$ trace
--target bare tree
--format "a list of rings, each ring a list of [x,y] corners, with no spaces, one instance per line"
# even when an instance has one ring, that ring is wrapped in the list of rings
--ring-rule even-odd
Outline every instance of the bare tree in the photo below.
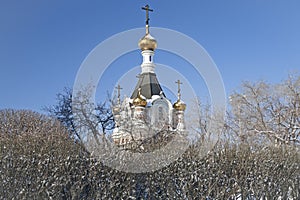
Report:
[[[300,143],[300,76],[298,77],[289,77],[287,80],[280,84],[272,85],[262,81],[254,84],[246,82],[242,86],[242,91],[234,93],[230,98],[230,102],[232,107],[231,111],[231,121],[230,125],[232,132],[244,140],[250,139],[251,137],[261,141],[266,139],[277,144],[290,144],[288,143],[299,145]]]
[[[105,103],[99,103],[96,105],[89,105],[86,95],[90,90],[88,89],[81,93],[80,97],[76,98],[75,102],[72,101],[72,90],[66,87],[62,93],[57,94],[57,104],[55,105],[44,108],[50,115],[58,119],[69,131],[71,137],[77,139],[81,140],[82,134],[81,136],[80,131],[81,126],[86,125],[90,128],[97,129],[101,129],[102,133],[106,133],[114,128],[114,124],[113,115],[110,106]],[[80,123],[76,124],[75,119],[74,110],[77,114],[78,118],[80,113]],[[88,105],[93,110],[87,110]]]

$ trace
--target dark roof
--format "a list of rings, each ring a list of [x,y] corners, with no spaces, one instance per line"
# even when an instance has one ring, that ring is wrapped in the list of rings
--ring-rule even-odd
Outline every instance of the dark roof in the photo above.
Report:
[[[139,75],[139,79],[131,98],[132,99],[136,98],[138,93],[138,89],[141,88],[141,94],[148,99],[152,99],[150,98],[154,95],[160,95],[161,91],[163,95],[165,98],[165,94],[164,94],[160,85],[158,81],[155,73],[143,73]]]

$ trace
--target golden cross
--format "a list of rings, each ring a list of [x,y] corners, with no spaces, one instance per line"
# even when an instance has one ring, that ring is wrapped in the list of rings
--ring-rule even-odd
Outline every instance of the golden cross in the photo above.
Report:
[[[122,88],[121,88],[119,84],[118,85],[116,88],[118,91],[118,104],[120,104],[120,93],[121,89],[124,89]]]
[[[146,10],[146,25],[150,24],[149,23],[149,11],[153,12],[153,9],[151,9],[150,10],[149,5],[145,5],[147,6],[141,8],[144,10]]]
[[[180,85],[183,83],[179,80],[178,79],[175,83],[179,84],[178,85],[178,100],[180,100],[181,96],[181,90]]]

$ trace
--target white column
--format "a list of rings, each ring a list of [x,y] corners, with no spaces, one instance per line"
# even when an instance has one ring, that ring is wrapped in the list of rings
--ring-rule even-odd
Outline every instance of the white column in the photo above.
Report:
[[[136,106],[134,109],[134,119],[133,123],[134,127],[133,133],[133,137],[136,141],[141,140],[142,140],[147,137],[147,133],[148,133],[146,124],[145,123],[145,108],[141,106]]]
[[[150,50],[144,50],[143,52],[142,50],[143,61],[141,65],[142,71],[142,73],[147,73],[151,72],[154,73],[155,67],[155,65],[153,61],[154,53],[154,51]]]
[[[136,106],[134,109],[134,117],[136,120],[140,120],[143,121],[144,119],[144,110],[145,108],[141,106]]]
[[[184,115],[184,111],[176,111],[177,119],[177,128],[175,128],[179,131],[184,131],[185,129]]]

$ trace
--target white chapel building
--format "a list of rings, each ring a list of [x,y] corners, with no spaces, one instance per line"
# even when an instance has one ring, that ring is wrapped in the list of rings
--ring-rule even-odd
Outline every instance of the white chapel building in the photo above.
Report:
[[[160,85],[155,71],[154,54],[157,47],[157,42],[153,36],[151,36],[149,29],[149,21],[148,12],[152,11],[147,4],[143,9],[146,10],[146,34],[140,39],[138,43],[143,59],[141,66],[141,73],[139,74],[136,86],[130,97],[127,97],[121,101],[120,96],[120,86],[119,86],[117,103],[112,107],[115,123],[115,127],[112,134],[113,141],[116,145],[120,146],[139,141],[139,142],[149,138],[153,137],[157,134],[167,132],[172,132],[176,134],[183,134],[185,130],[184,113],[187,105],[181,100],[180,85],[181,84],[179,80],[175,83],[178,83],[178,98],[176,102],[172,104],[172,103],[166,96]]]

